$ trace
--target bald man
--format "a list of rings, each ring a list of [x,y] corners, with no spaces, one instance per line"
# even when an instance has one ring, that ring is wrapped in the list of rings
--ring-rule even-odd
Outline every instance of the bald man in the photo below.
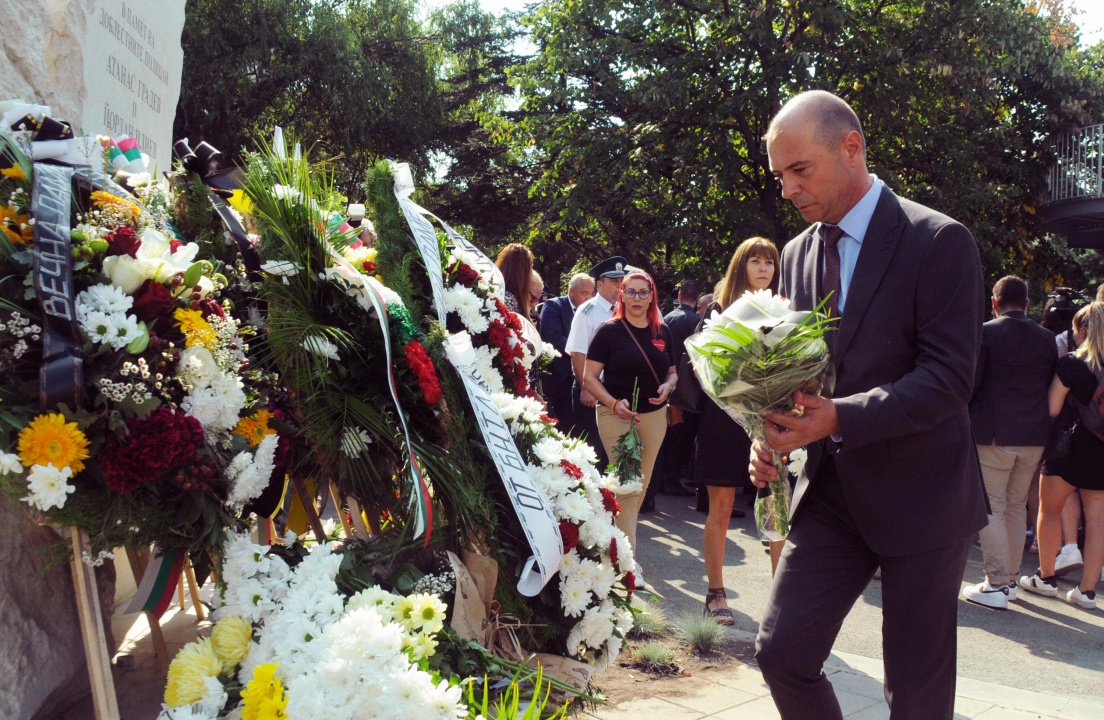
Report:
[[[768,161],[784,195],[811,226],[786,245],[781,260],[781,294],[791,298],[795,309],[811,310],[826,296],[839,321],[828,342],[836,378],[831,398],[796,394],[803,416],[768,414],[766,442],[753,445],[751,471],[756,485],[776,478],[766,447],[785,452],[808,445],[809,459],[796,485],[791,510],[792,523],[757,639],[757,658],[783,720],[839,720],[844,716],[823,667],[845,617],[880,566],[881,572],[885,690],[892,720],[951,720],[954,710],[958,597],[970,542],[987,521],[985,496],[968,411],[980,343],[985,293],[976,244],[967,228],[938,212],[896,196],[866,167],[865,138],[857,116],[841,98],[816,90],[796,96],[774,117],[767,134]]]

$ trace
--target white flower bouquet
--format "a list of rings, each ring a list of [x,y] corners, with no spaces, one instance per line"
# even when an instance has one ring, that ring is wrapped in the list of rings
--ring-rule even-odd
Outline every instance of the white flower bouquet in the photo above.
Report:
[[[705,392],[755,439],[764,440],[764,415],[770,411],[799,412],[792,404],[792,395],[797,390],[816,391],[829,364],[828,348],[823,337],[830,321],[816,310],[809,312],[792,311],[788,299],[774,295],[768,290],[748,292],[729,307],[706,321],[703,331],[687,340],[686,345],[693,368]],[[790,492],[786,465],[779,453],[773,453],[775,466],[779,471],[779,480],[770,484],[769,492],[756,500],[756,519],[759,530],[768,539],[779,540],[787,536]]]

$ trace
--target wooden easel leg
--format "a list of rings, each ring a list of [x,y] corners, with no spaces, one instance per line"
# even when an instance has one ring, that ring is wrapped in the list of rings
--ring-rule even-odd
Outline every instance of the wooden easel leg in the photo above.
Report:
[[[194,569],[190,561],[186,559],[184,569],[184,574],[189,587],[192,604],[195,610],[198,622],[205,620],[205,609],[200,599],[197,580]]]
[[[151,638],[154,648],[155,655],[163,669],[167,669],[170,662],[170,657],[159,620],[151,611],[143,611],[149,626]]]
[[[71,530],[71,542],[74,555],[71,565],[74,586],[93,699],[96,720],[119,720],[119,713],[100,605],[94,574],[83,562],[82,553],[89,548],[85,532],[72,526]]]
[[[367,539],[370,535],[364,521],[364,517],[358,503],[355,498],[349,496],[346,501],[348,505],[352,519],[352,523],[358,533],[362,533],[362,538]]]
[[[181,576],[178,581],[178,601],[179,607],[182,612],[186,609],[185,588],[185,580],[183,576]]]
[[[305,511],[312,530],[315,534],[318,542],[323,543],[326,541],[325,532],[322,526],[313,497],[307,492],[305,487],[300,479],[296,478],[292,481],[295,490],[300,500]]]

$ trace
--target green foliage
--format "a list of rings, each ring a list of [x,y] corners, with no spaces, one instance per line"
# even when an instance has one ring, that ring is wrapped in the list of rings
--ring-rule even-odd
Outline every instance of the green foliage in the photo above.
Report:
[[[678,618],[674,624],[675,636],[689,645],[696,653],[711,653],[723,642],[726,636],[725,628],[713,616],[697,613],[689,613]]]
[[[553,0],[536,7],[524,20],[540,53],[512,73],[522,97],[521,120],[510,128],[516,144],[539,149],[538,177],[531,191],[535,213],[529,236],[536,254],[554,267],[580,256],[596,259],[617,252],[667,280],[676,275],[716,280],[735,245],[751,235],[767,235],[781,244],[804,226],[771,179],[763,138],[770,119],[786,98],[806,89],[831,89],[852,103],[867,128],[870,167],[895,190],[962,220],[977,236],[989,277],[1015,270],[1040,283],[1060,272],[1079,277],[1078,256],[1057,251],[1039,234],[1035,212],[1046,188],[1050,137],[1061,130],[1104,118],[1104,79],[1095,55],[1054,39],[1060,20],[1027,8],[1022,0],[916,0],[889,4],[873,0],[735,1],[718,4],[610,2],[606,0]]]

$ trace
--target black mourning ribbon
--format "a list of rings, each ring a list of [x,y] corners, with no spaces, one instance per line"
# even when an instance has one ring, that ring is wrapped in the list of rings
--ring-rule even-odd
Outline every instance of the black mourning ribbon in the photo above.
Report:
[[[33,281],[43,321],[43,358],[40,370],[40,403],[44,412],[64,403],[75,409],[79,407],[83,383],[83,348],[76,315],[70,246],[70,218],[73,171],[72,167],[40,163],[35,163],[31,211],[35,218],[33,256]]]

